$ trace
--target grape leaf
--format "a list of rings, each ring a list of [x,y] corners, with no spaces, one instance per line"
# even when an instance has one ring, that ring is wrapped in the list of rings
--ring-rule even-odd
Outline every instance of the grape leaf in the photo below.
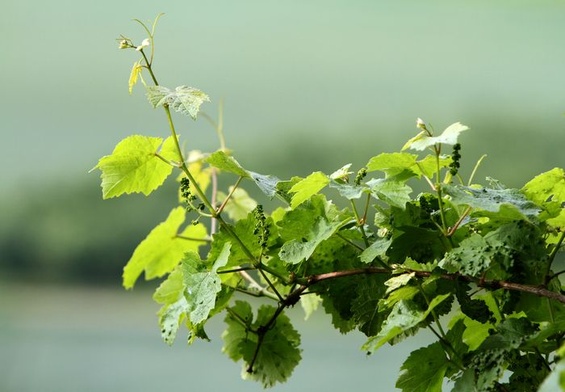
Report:
[[[328,221],[321,216],[314,224],[307,233],[302,233],[305,237],[301,240],[294,239],[284,243],[279,252],[279,257],[285,262],[293,264],[297,264],[310,257],[318,245],[323,241],[329,238],[341,227],[349,221]]]
[[[546,216],[542,217],[553,227],[565,228],[565,170],[561,168],[555,168],[547,172],[540,174],[526,184],[522,189],[528,198],[544,209]]]
[[[359,277],[356,289],[356,297],[351,303],[351,311],[353,315],[352,319],[356,322],[358,329],[367,336],[373,336],[377,334],[382,325],[385,316],[379,312],[378,304],[384,293],[384,282],[386,279],[386,275],[374,275],[370,277]]]
[[[498,243],[492,244],[486,241],[481,235],[474,233],[460,243],[458,247],[446,254],[444,258],[440,261],[439,266],[452,273],[459,272],[465,275],[477,276],[490,267],[493,261],[499,247],[503,247],[503,243]]]
[[[198,324],[207,319],[210,312],[215,307],[216,297],[217,293],[221,290],[221,280],[219,276],[216,272],[218,268],[222,267],[227,263],[230,252],[231,244],[225,243],[222,250],[210,270],[206,269],[205,265],[196,252],[187,252],[182,262],[184,280],[184,284],[186,288],[185,295],[188,304],[187,309],[191,323]]]
[[[452,145],[456,144],[460,133],[469,129],[468,127],[458,122],[453,124],[446,128],[442,134],[436,137],[429,136],[424,132],[411,139],[403,146],[402,151],[403,151],[409,148],[414,150],[421,151],[429,147],[433,146],[437,144],[445,144]]]
[[[377,258],[381,258],[385,256],[386,252],[392,243],[392,239],[382,238],[378,238],[368,247],[360,254],[359,259],[364,263],[369,263],[373,262]]]
[[[238,241],[233,241],[232,234],[226,231],[222,226],[219,231],[213,235],[213,239],[208,257],[211,261],[217,259],[226,243],[232,243],[232,246],[228,263],[226,266],[231,267],[246,263],[250,263],[254,262],[244,250]],[[232,231],[240,240],[245,247],[254,257],[258,257],[261,252],[261,247],[259,243],[258,238],[254,233],[256,224],[256,220],[252,214],[248,214],[247,218],[238,220],[234,226],[230,226]],[[268,246],[272,245],[273,241],[276,241],[277,234],[276,227],[270,227],[271,235],[269,238]],[[268,217],[266,225],[271,225],[272,220]]]
[[[429,178],[433,177],[436,173],[438,169],[438,163],[436,155],[428,155],[417,162],[417,166],[413,169],[419,176],[424,175]],[[444,168],[449,167],[453,160],[451,156],[441,155],[439,158],[439,164],[440,168]]]
[[[181,270],[180,266],[175,268],[163,282],[159,286],[156,290],[153,295],[153,299],[158,303],[166,305],[171,304],[177,301],[182,296],[184,289],[182,268]]]
[[[169,137],[163,142],[162,138],[133,135],[124,139],[117,144],[111,155],[102,157],[94,169],[101,169],[103,199],[106,199],[119,196],[125,193],[142,193],[146,196],[159,187],[171,173],[173,167],[157,157],[156,153],[165,158],[171,160],[178,159],[173,138]]]
[[[477,392],[475,381],[475,374],[474,369],[467,368],[455,381],[454,387],[452,392]]]
[[[308,320],[313,313],[318,309],[319,305],[323,300],[317,295],[313,293],[309,293],[306,295],[302,295],[300,298],[300,303],[304,311],[305,315],[304,320]]]
[[[218,150],[205,159],[205,162],[209,163],[212,166],[224,171],[232,173],[242,177],[248,178],[250,176],[249,172],[244,169],[233,157],[227,154],[223,150]]]
[[[440,342],[435,342],[429,346],[413,351],[406,360],[401,367],[402,371],[396,383],[396,387],[404,391],[411,392],[415,391],[422,392],[442,392],[442,387],[443,379],[450,362],[446,356]]]
[[[263,193],[272,198],[277,194],[277,184],[281,181],[276,176],[268,175],[262,175],[251,171],[247,171],[253,180]]]
[[[128,89],[130,94],[132,94],[133,90],[133,88],[137,82],[138,81],[138,77],[140,76],[143,69],[142,65],[141,64],[141,60],[136,62],[135,62],[131,70],[130,75],[128,82]]]
[[[445,185],[444,190],[446,194],[451,196],[451,202],[454,204],[464,204],[476,209],[485,210],[491,212],[499,212],[502,206],[507,207],[506,214],[509,220],[525,219],[537,216],[540,210],[536,205],[525,197],[523,193],[515,189],[500,189],[476,188],[458,185]]]
[[[167,105],[176,111],[189,116],[195,120],[202,104],[202,103],[210,101],[208,95],[195,88],[187,86],[180,86],[172,90],[166,87],[160,86],[146,86],[146,92],[148,100],[154,108]]]
[[[370,186],[371,195],[376,198],[383,201],[392,206],[395,206],[404,209],[406,204],[411,201],[410,194],[413,190],[407,185],[402,182],[386,179],[372,179],[366,183],[369,188]]]
[[[295,184],[290,188],[290,192],[294,194],[291,201],[291,208],[294,209],[312,196],[316,194],[327,185],[328,185],[330,181],[328,177],[321,172],[314,172],[302,180]]]
[[[417,286],[403,286],[389,293],[387,297],[383,298],[379,303],[379,308],[381,311],[385,311],[391,308],[395,305],[400,301],[403,300],[407,301],[413,298],[420,292]]]
[[[265,329],[276,311],[275,307],[263,305],[258,310],[257,318],[253,323],[253,315],[249,304],[241,301],[236,301],[235,305],[231,307],[225,319],[227,328],[222,335],[224,346],[222,350],[234,361],[243,360],[242,378],[260,381],[265,388],[272,387],[275,383],[286,381],[301,358],[300,341],[300,336],[294,328],[285,314],[280,314],[270,328]],[[259,330],[263,334],[260,340]],[[253,368],[249,367],[253,364]]]
[[[428,309],[423,311],[412,302],[408,301],[402,300],[395,304],[392,310],[387,318],[384,322],[380,331],[377,335],[372,337],[363,345],[363,349],[373,352],[386,343],[391,341],[408,330],[415,327],[420,323],[425,320],[432,310],[442,302],[451,296],[451,294],[444,294],[437,296],[431,300]]]
[[[389,294],[393,291],[408,284],[415,276],[415,272],[411,272],[409,273],[405,273],[393,276],[393,277],[387,280],[384,284],[387,288],[385,294]]]
[[[468,317],[481,323],[485,323],[495,316],[494,315],[485,302],[479,299],[472,299],[470,294],[468,292],[470,288],[468,283],[458,282],[456,286],[456,296],[459,303],[461,312],[463,313]]]
[[[187,316],[190,308],[185,296],[185,286],[183,280],[183,274],[181,266],[179,265],[156,290],[153,297],[156,302],[163,304],[158,313],[159,324],[161,331],[161,335],[166,344],[171,345],[173,344],[180,326],[184,321],[189,333],[187,343],[192,344],[197,337],[208,340],[203,328],[202,324],[193,324]]]
[[[328,239],[338,230],[343,226],[348,223],[349,219],[340,216],[339,212],[333,203],[325,199],[323,194],[312,196],[309,203],[304,203],[296,209],[287,212],[284,216],[282,220],[277,223],[280,228],[280,235],[282,240],[285,241],[279,252],[279,257],[284,261],[293,264],[299,263],[304,259],[309,257],[320,243]]]
[[[549,201],[561,202],[565,201],[565,170],[561,168],[555,168],[551,170],[540,174],[526,184],[522,189],[529,199],[541,205]]]
[[[230,198],[225,206],[224,210],[231,219],[235,221],[245,218],[252,210],[256,208],[257,202],[252,198],[249,195],[245,190],[241,188],[236,188],[233,192]],[[218,201],[222,202],[226,199],[226,195],[218,191]],[[233,187],[230,187],[228,191],[232,192]]]
[[[170,273],[166,280],[164,280],[154,293],[153,298],[155,301],[163,305],[158,313],[159,323],[161,330],[161,335],[163,339],[168,345],[172,345],[176,337],[177,331],[187,309],[187,303],[183,295],[184,287],[182,270],[178,267]]]
[[[346,183],[342,183],[331,181],[329,185],[331,189],[332,188],[337,189],[341,196],[349,200],[356,199],[360,198],[364,193],[369,191],[365,185],[354,185]]]
[[[186,299],[181,295],[177,301],[163,306],[158,313],[159,323],[161,330],[161,335],[166,344],[171,345],[174,343],[180,324],[185,318],[188,305]]]
[[[371,158],[366,166],[368,172],[377,171],[382,171],[391,176],[394,176],[406,170],[414,171],[414,167],[416,166],[417,156],[418,155],[401,152],[397,152],[393,153],[382,153]]]
[[[161,276],[172,271],[179,263],[185,252],[192,250],[196,252],[203,243],[198,241],[190,241],[177,237],[178,229],[185,219],[185,210],[181,207],[174,208],[165,221],[156,226],[142,242],[137,247],[124,269],[123,276],[123,284],[126,289],[132,288],[140,274],[145,270],[145,278],[150,279]],[[193,238],[205,238],[206,234],[206,228],[201,224],[188,226],[180,235]]]

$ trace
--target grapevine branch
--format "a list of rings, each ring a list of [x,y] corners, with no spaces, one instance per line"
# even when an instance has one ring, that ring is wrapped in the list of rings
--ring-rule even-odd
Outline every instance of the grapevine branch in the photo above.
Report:
[[[547,289],[541,286],[535,286],[501,280],[489,280],[479,279],[458,273],[446,273],[439,275],[440,278],[454,281],[459,280],[475,284],[479,287],[486,288],[494,290],[501,289],[524,292],[538,296],[548,298],[565,304],[565,295]],[[301,295],[307,288],[323,281],[357,275],[374,274],[392,274],[390,270],[377,267],[368,267],[366,268],[338,271],[308,276],[295,291],[290,294],[288,298]],[[417,271],[408,269],[404,272],[412,273],[417,277],[423,278],[431,276],[434,273],[427,271]]]

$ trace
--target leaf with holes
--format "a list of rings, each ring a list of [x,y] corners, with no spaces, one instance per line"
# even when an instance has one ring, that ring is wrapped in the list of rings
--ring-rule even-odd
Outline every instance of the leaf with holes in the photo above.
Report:
[[[208,95],[198,89],[184,85],[177,87],[173,90],[163,86],[146,86],[146,92],[148,100],[154,108],[167,105],[174,110],[190,117],[195,120],[202,104],[210,101]]]
[[[216,272],[218,268],[222,267],[227,263],[230,252],[231,244],[226,243],[211,268],[209,270],[196,252],[187,252],[182,262],[182,267],[184,279],[185,293],[185,297],[188,304],[187,309],[191,323],[198,324],[207,319],[209,314],[215,306],[217,293],[221,291],[221,281],[220,276]]]
[[[243,360],[242,377],[259,381],[266,388],[287,380],[301,359],[300,336],[290,322],[289,318],[283,313],[279,314],[275,322],[271,322],[276,311],[275,307],[263,305],[259,308],[256,320],[254,322],[250,304],[237,300],[235,306],[231,307],[225,319],[227,328],[222,335],[224,346],[222,350],[234,361]]]

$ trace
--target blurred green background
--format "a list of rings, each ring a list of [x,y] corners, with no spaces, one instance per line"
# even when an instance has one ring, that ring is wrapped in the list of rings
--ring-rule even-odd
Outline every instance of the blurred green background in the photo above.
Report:
[[[169,2],[162,4],[101,0],[94,2],[8,0],[3,6],[0,34],[4,37],[0,59],[0,129],[3,147],[0,165],[0,391],[132,391],[177,388],[260,390],[257,386],[239,380],[239,367],[220,355],[219,322],[212,330],[213,343],[186,348],[181,338],[171,350],[160,341],[150,289],[156,285],[142,284],[132,294],[120,290],[121,269],[138,242],[167,214],[176,199],[172,182],[148,199],[137,195],[102,202],[98,173],[87,174],[101,156],[109,154],[118,141],[133,133],[155,136],[168,135],[164,114],[148,106],[140,86],[129,96],[126,83],[136,52],[117,50],[120,33],[139,43],[146,36],[132,18],[150,20],[163,11],[156,38],[156,71],[163,86],[187,84],[205,90],[213,100],[202,108],[214,117],[223,98],[226,137],[238,160],[248,169],[285,178],[318,170],[330,172],[350,162],[357,171],[373,154],[397,150],[416,133],[415,120],[419,116],[439,130],[458,120],[472,128],[462,136],[463,173],[468,173],[481,154],[489,154],[475,178],[480,182],[488,175],[517,188],[538,173],[564,164],[565,124],[565,4],[560,1],[320,1],[225,0]],[[304,339],[304,360],[289,383],[274,390],[340,390],[351,385],[380,386],[381,390],[392,390],[400,363],[415,342],[388,349],[367,358],[358,350],[364,338],[354,334],[345,338],[332,331],[323,315],[304,325],[299,314],[295,315]],[[180,117],[176,120],[187,149],[215,150],[218,146],[214,130],[203,120],[196,122]]]

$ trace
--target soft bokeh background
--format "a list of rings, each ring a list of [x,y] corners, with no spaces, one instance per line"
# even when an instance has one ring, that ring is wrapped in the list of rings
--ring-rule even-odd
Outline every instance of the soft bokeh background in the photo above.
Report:
[[[185,347],[182,336],[172,349],[160,341],[149,283],[129,293],[120,289],[121,268],[138,242],[169,212],[175,197],[169,185],[149,199],[136,196],[101,202],[98,174],[88,172],[102,155],[109,154],[119,140],[133,133],[155,136],[167,135],[164,115],[147,104],[140,87],[129,97],[126,83],[136,53],[118,50],[116,39],[121,33],[139,42],[146,36],[132,18],[150,20],[164,11],[158,30],[155,65],[161,84],[172,87],[185,83],[202,89],[213,98],[203,109],[215,117],[219,100],[223,98],[227,142],[245,167],[284,178],[320,170],[330,172],[351,161],[356,169],[379,152],[397,150],[416,132],[415,119],[420,116],[439,130],[458,120],[473,128],[462,136],[464,170],[468,171],[483,153],[489,154],[476,179],[492,176],[510,186],[519,187],[536,174],[563,164],[565,112],[565,5],[560,1],[470,1],[220,0],[155,3],[99,0],[95,2],[10,0],[3,2],[0,30],[3,40],[0,55],[0,133],[3,147],[0,159],[0,391],[140,391],[173,388],[181,390],[259,390],[259,386],[239,380],[239,368],[220,353],[221,320],[211,328],[212,343]],[[392,391],[402,359],[420,340],[385,349],[368,358],[359,350],[364,338],[354,334],[343,337],[331,329],[323,315],[305,324],[298,309],[294,316],[304,341],[304,359],[289,383],[274,390],[336,391],[356,385]],[[217,147],[216,135],[205,122],[178,118],[178,125],[188,147],[209,151]]]

